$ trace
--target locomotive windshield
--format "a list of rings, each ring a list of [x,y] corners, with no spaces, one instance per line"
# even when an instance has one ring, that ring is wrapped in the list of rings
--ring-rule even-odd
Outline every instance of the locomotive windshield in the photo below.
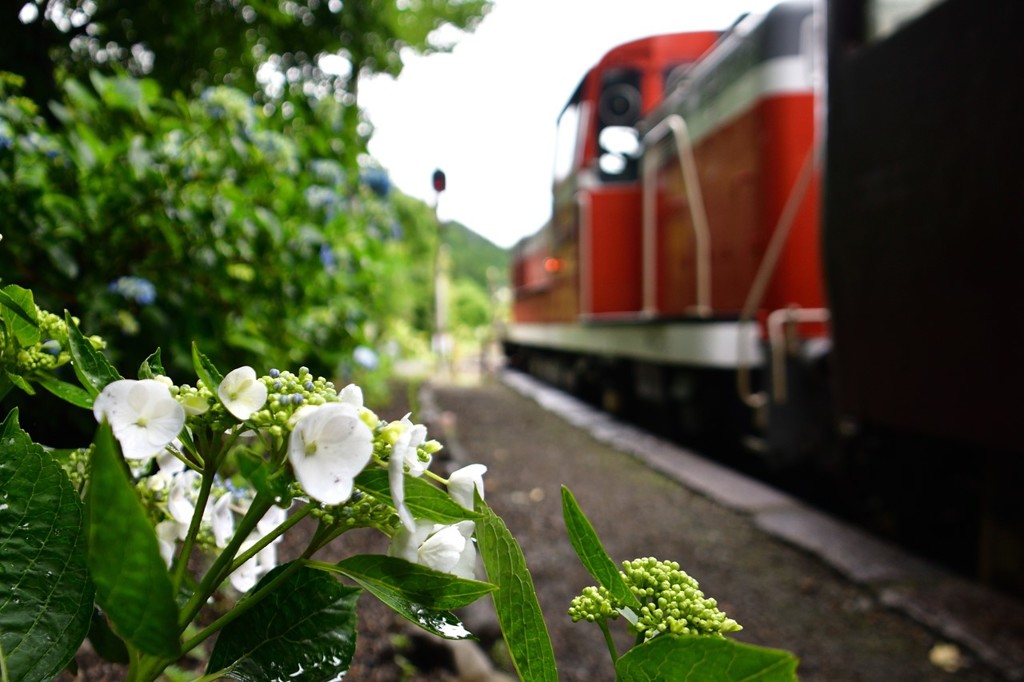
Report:
[[[572,172],[576,161],[580,130],[582,83],[572,97],[559,117],[557,125],[554,175],[554,179],[556,183],[568,177]]]

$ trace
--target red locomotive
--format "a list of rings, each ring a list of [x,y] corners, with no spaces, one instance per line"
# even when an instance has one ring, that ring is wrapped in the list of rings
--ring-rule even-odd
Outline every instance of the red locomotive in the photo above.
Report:
[[[1021,25],[1024,3],[929,0],[913,3],[831,0],[827,3],[784,1],[763,15],[743,17],[724,34],[693,33],[658,36],[616,47],[586,74],[559,118],[552,218],[540,231],[517,244],[513,252],[514,311],[503,341],[510,364],[618,410],[656,414],[689,438],[732,438],[775,468],[807,463],[837,474],[850,495],[880,503],[907,496],[918,518],[893,535],[952,537],[950,522],[966,540],[949,550],[960,567],[1023,591],[1018,561],[1024,554],[1024,515],[1012,502],[1022,479],[1022,371],[1011,350],[1024,347],[1024,325],[1009,310],[1019,309],[1023,288],[1010,274],[1024,252],[1024,176],[1018,161],[1008,168],[1006,152],[1023,152],[1017,116],[1024,101],[1015,66],[1024,63],[1021,45],[1011,27]]]
[[[636,400],[669,408],[666,417],[682,422],[688,431],[722,432],[724,415],[732,433],[743,427],[730,401],[740,371],[759,374],[767,355],[758,339],[772,336],[783,351],[804,339],[820,347],[826,317],[818,245],[817,173],[814,165],[816,55],[810,3],[781,5],[765,16],[741,20],[724,36],[706,33],[657,36],[614,48],[587,74],[559,119],[553,216],[548,226],[517,245],[514,257],[515,308],[505,339],[511,361],[569,387],[599,393],[608,406]],[[764,399],[747,390],[746,400],[760,409]],[[773,384],[783,390],[781,373]]]

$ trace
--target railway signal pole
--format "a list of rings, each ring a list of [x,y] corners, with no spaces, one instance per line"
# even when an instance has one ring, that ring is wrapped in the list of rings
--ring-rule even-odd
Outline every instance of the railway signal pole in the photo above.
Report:
[[[448,265],[449,259],[446,246],[442,239],[442,226],[438,216],[438,206],[440,195],[446,188],[446,175],[441,169],[436,169],[432,176],[432,184],[435,194],[433,208],[434,220],[437,227],[437,245],[434,262],[435,326],[432,347],[439,361],[439,369],[447,375],[451,375],[451,346],[452,342],[448,329],[448,302],[449,294]]]

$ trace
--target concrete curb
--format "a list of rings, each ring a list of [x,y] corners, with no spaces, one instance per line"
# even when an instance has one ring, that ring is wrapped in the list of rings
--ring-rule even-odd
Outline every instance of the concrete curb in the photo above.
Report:
[[[644,432],[521,373],[504,370],[497,375],[504,384],[607,445],[631,455],[662,474],[732,510],[751,516],[756,527],[773,537],[816,556],[850,580],[870,588],[881,603],[973,652],[978,658],[1004,674],[1008,680],[1024,680],[1024,605],[1014,598],[982,587],[914,556],[855,527],[805,505],[801,501],[671,443]]]

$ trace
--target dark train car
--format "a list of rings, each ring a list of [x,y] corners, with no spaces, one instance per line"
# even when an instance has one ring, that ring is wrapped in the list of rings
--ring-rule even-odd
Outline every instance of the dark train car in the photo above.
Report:
[[[1024,594],[1024,506],[1018,502],[1024,483],[1022,424],[1024,420],[1024,373],[1019,355],[1024,345],[1024,322],[1021,318],[1024,285],[1018,273],[1024,250],[1024,137],[1022,133],[1024,42],[1024,4],[1015,0],[952,0],[908,3],[833,0],[830,5],[828,116],[823,241],[827,288],[833,320],[833,384],[838,411],[853,434],[866,476],[874,470],[877,480],[870,492],[884,501],[902,498],[919,507],[917,531],[939,535],[974,534],[981,548],[976,572]]]

